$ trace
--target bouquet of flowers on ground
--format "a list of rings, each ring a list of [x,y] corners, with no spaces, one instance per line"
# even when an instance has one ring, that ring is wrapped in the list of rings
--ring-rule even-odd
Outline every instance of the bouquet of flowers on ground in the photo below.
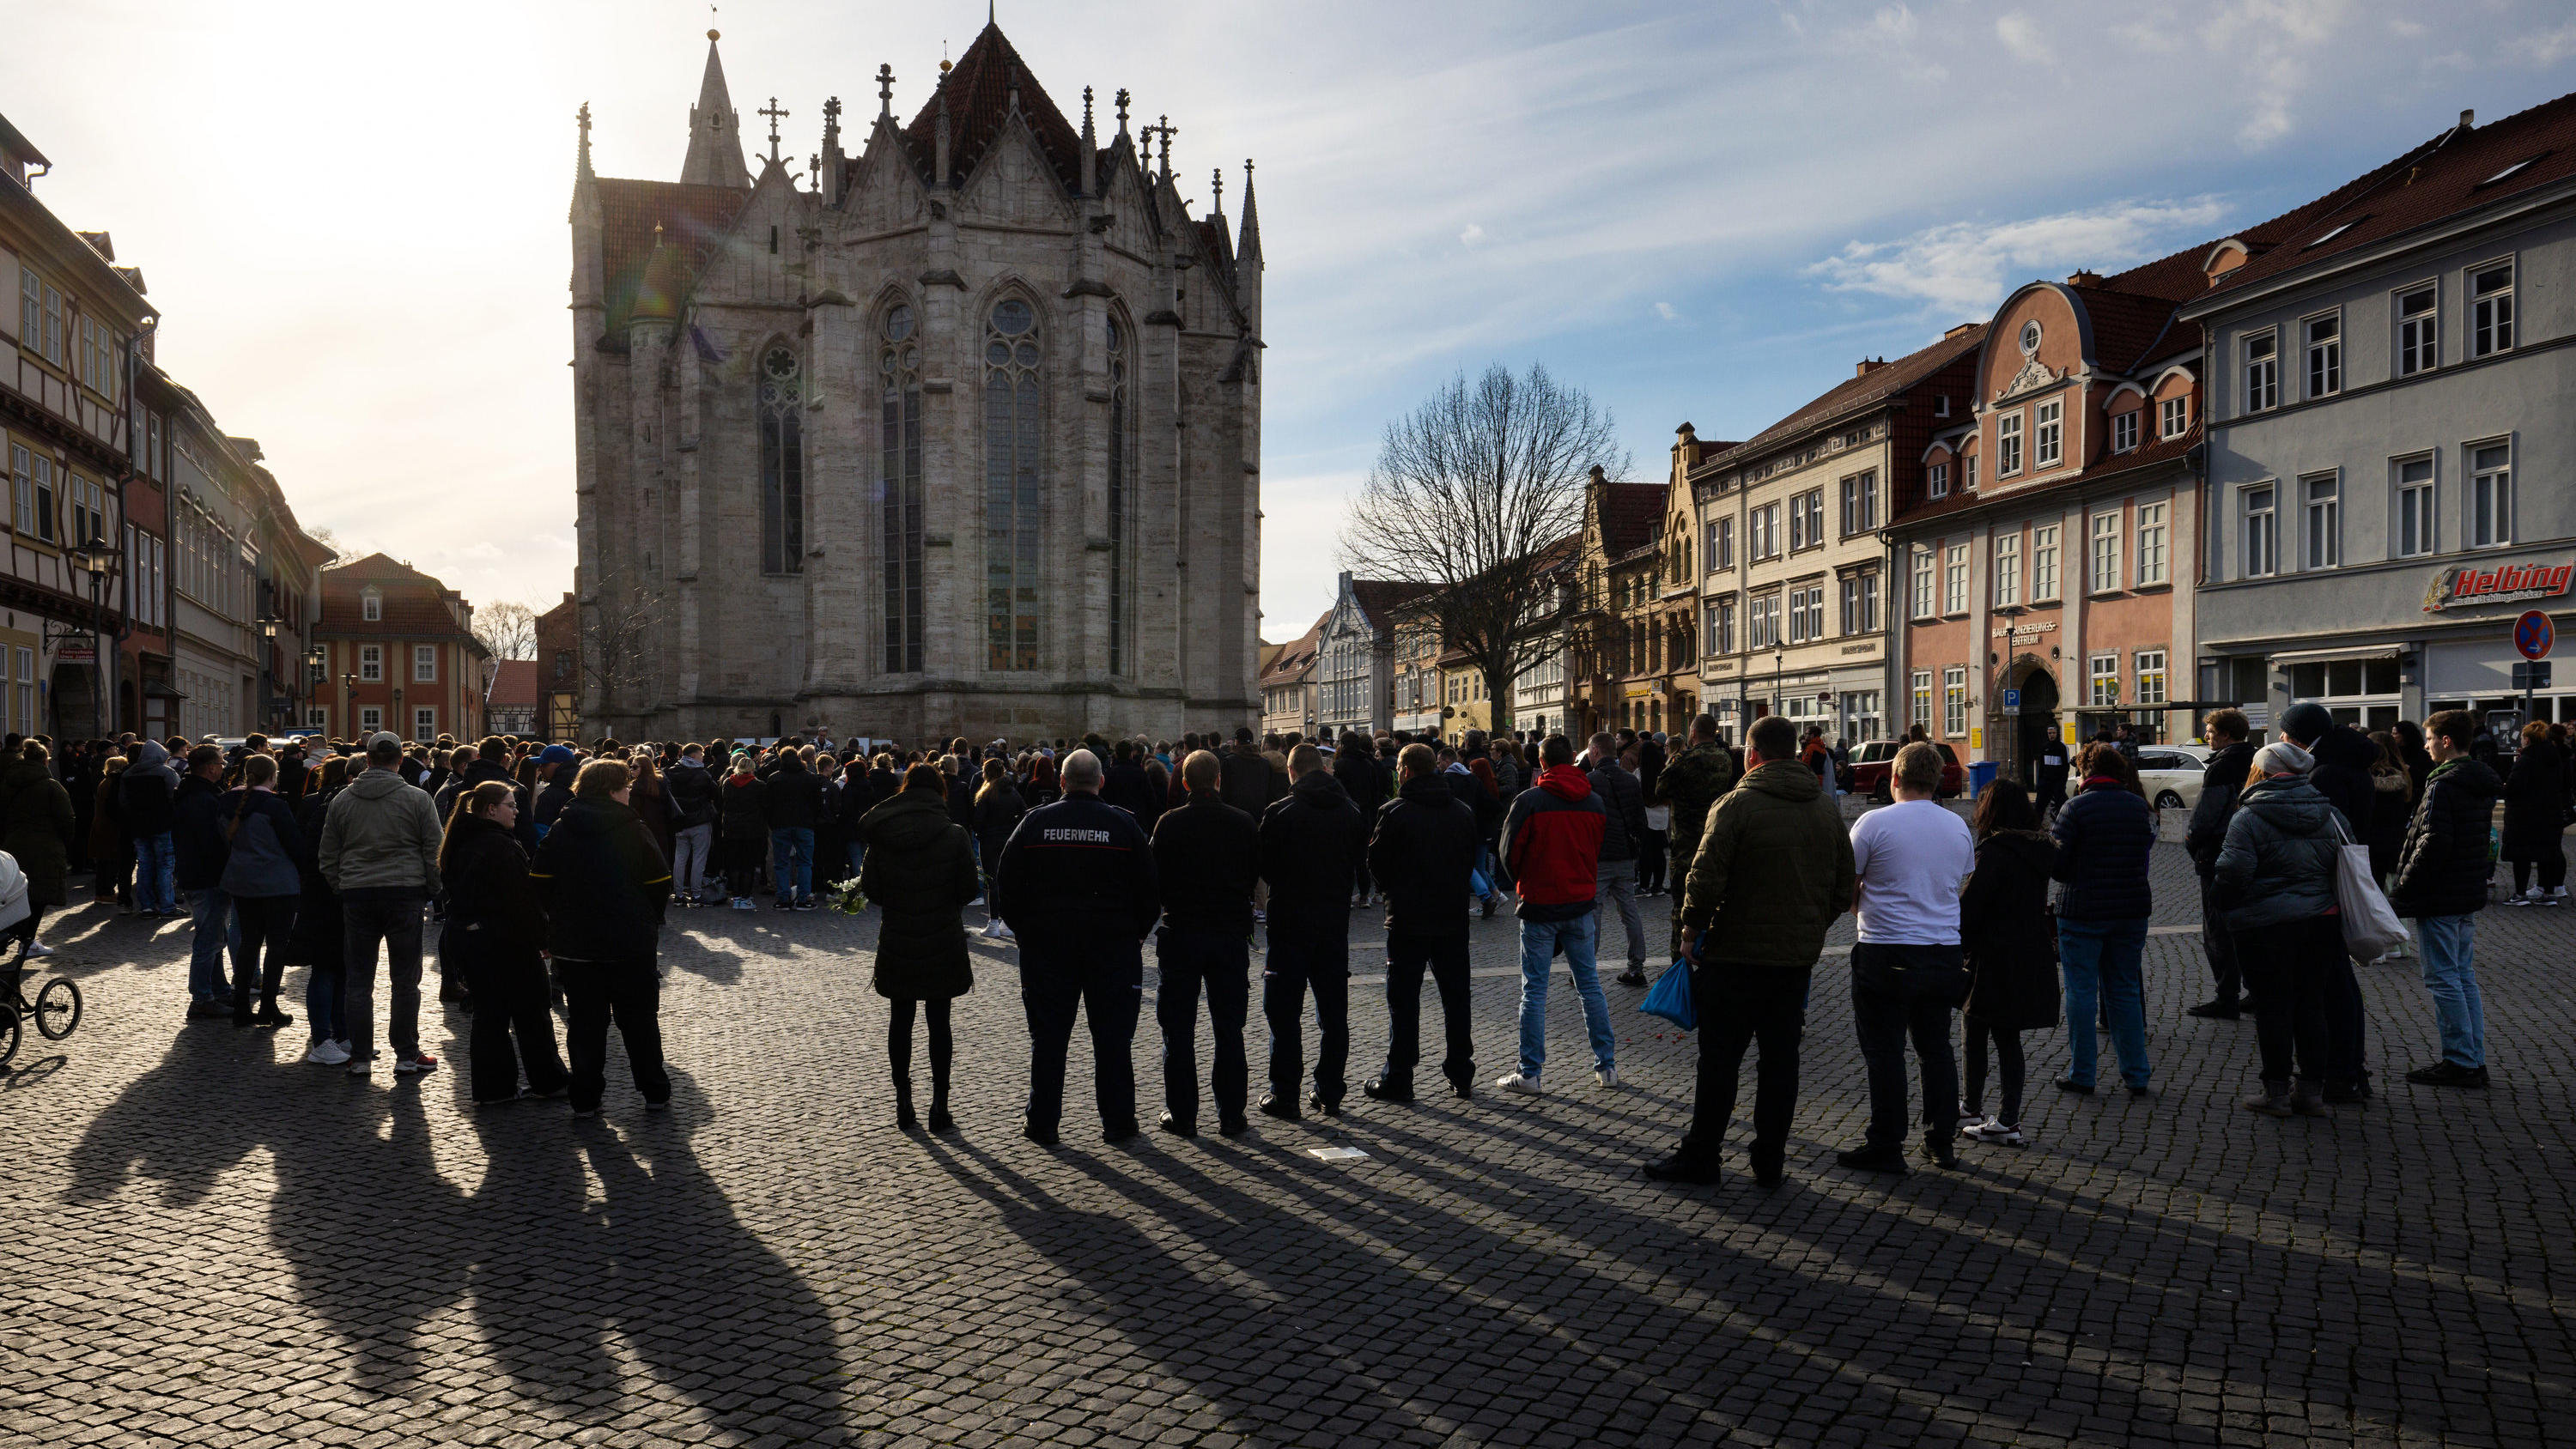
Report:
[[[854,877],[843,881],[828,883],[824,888],[830,897],[829,908],[843,914],[856,915],[863,913],[870,904],[861,892],[859,879]]]

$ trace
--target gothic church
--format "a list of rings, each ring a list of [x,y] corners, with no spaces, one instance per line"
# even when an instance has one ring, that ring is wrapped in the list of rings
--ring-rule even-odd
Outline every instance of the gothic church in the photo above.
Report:
[[[583,728],[631,739],[828,732],[832,737],[1037,737],[1230,729],[1256,720],[1261,252],[1248,163],[1238,236],[1217,204],[1196,220],[1174,182],[1169,127],[1129,129],[1125,91],[1103,147],[1087,89],[1079,130],[1052,103],[998,27],[986,26],[907,125],[895,118],[890,67],[878,69],[879,110],[853,155],[845,154],[839,100],[824,102],[821,147],[802,175],[779,155],[774,100],[767,157],[749,169],[713,33],[679,181],[601,179],[592,169],[586,108],[571,212]]]

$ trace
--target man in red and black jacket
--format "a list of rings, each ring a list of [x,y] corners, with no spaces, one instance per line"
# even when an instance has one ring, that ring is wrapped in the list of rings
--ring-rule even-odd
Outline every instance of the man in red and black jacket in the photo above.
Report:
[[[1597,868],[1609,816],[1586,776],[1574,766],[1572,744],[1561,735],[1550,735],[1541,746],[1542,769],[1535,786],[1518,794],[1504,823],[1502,867],[1514,887],[1521,930],[1523,980],[1519,1006],[1520,1069],[1496,1082],[1501,1090],[1535,1096],[1545,1055],[1545,1008],[1552,958],[1563,951],[1582,1001],[1599,1086],[1619,1085],[1614,1059],[1615,1037],[1595,965]]]

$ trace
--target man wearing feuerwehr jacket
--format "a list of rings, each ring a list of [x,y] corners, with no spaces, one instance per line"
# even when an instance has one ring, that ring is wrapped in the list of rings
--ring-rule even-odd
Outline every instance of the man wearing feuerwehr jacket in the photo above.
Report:
[[[1141,1003],[1142,941],[1161,915],[1158,878],[1148,839],[1132,816],[1098,798],[1104,769],[1090,750],[1075,750],[1059,767],[1065,798],[1027,813],[1002,851],[991,906],[1019,940],[1023,999],[1032,1038],[1031,1084],[1022,1134],[1046,1145],[1057,1141],[1069,1040],[1078,1008],[1088,1016],[1095,1057],[1095,1089],[1105,1140],[1120,1141],[1137,1134],[1131,1044]]]

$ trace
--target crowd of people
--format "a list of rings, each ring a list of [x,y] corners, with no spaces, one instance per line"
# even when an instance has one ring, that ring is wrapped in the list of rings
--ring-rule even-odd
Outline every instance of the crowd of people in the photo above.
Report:
[[[1140,1131],[1132,1053],[1148,938],[1158,964],[1164,1132],[1197,1132],[1203,1081],[1220,1133],[1244,1132],[1250,1114],[1339,1116],[1348,1090],[1352,911],[1382,904],[1389,1032],[1365,1097],[1413,1099],[1426,972],[1444,1012],[1440,1080],[1464,1098],[1478,1082],[1468,999],[1470,923],[1513,901],[1522,964],[1515,1060],[1495,1088],[1535,1096],[1549,1079],[1546,1000],[1560,958],[1580,1002],[1593,1083],[1621,1085],[1599,951],[1625,947],[1619,984],[1649,985],[1643,897],[1672,896],[1661,956],[1686,972],[1702,1051],[1693,1120],[1654,1178],[1713,1179],[1747,1050],[1758,1052],[1750,1171],[1766,1184],[1781,1176],[1811,980],[1833,921],[1852,911],[1851,994],[1872,1114],[1844,1166],[1901,1173],[1918,1122],[1922,1157],[1952,1166],[1957,1138],[2023,1144],[2025,1032],[2067,1026],[2066,1093],[2096,1092],[2102,1031],[2126,1092],[2153,1091],[2142,986],[2156,822],[2120,740],[2086,744],[2070,781],[1992,781],[1965,817],[1938,801],[1944,758],[1918,739],[1894,757],[1887,806],[1844,822],[1832,755],[1779,716],[1756,720],[1739,751],[1702,715],[1680,742],[1625,730],[1589,738],[1254,737],[850,747],[815,741],[573,745],[522,740],[197,743],[130,738],[77,744],[59,761],[41,738],[0,746],[0,841],[30,882],[19,952],[44,954],[39,925],[83,867],[124,914],[190,919],[189,1016],[284,1028],[283,968],[305,965],[306,1061],[364,1076],[376,1067],[375,980],[384,961],[393,1073],[434,1071],[418,1027],[426,933],[435,928],[442,1000],[468,1007],[473,1100],[565,1099],[584,1116],[600,1110],[612,1024],[647,1108],[670,1099],[658,1018],[658,939],[671,906],[811,911],[843,881],[880,913],[872,985],[890,1002],[888,1056],[899,1126],[917,1129],[911,1069],[916,1018],[928,1029],[931,1131],[950,1129],[951,1002],[974,987],[968,911],[985,906],[984,935],[1014,945],[1032,1055],[1022,1132],[1056,1141],[1073,1027],[1088,1023],[1103,1136]],[[2487,1085],[2473,930],[2494,873],[2489,821],[2499,798],[2517,906],[2564,900],[2562,832],[2576,812],[2560,727],[2530,725],[2503,779],[2484,731],[2460,711],[2368,736],[2303,703],[2264,744],[2235,709],[2206,720],[2211,753],[2184,844],[2197,869],[2214,995],[2193,1016],[2257,1021],[2256,1113],[2317,1116],[2372,1096],[2355,968],[2340,922],[2355,843],[2414,937],[2439,1023],[2440,1059],[2406,1074],[2424,1086]],[[1257,1101],[1245,1042],[1256,935],[1269,1054]],[[1908,1041],[1922,1077],[1922,1111],[1909,1111]],[[1196,1060],[1203,1000],[1215,1057]],[[1965,1081],[1952,1047],[1965,1019]]]

